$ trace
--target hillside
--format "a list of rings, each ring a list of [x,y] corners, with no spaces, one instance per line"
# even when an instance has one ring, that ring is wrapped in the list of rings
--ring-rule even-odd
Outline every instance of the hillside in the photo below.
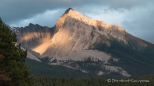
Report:
[[[31,73],[31,75],[37,76],[41,77],[40,76],[57,77],[69,77],[67,78],[71,77],[78,78],[95,77],[99,77],[108,78],[114,77],[115,78],[122,77],[120,74],[116,73],[108,74],[101,76],[97,76],[93,74],[84,73],[78,70],[72,69],[66,67],[55,65],[49,65],[45,63],[40,62],[33,60],[27,58],[25,62],[25,63],[29,69]]]

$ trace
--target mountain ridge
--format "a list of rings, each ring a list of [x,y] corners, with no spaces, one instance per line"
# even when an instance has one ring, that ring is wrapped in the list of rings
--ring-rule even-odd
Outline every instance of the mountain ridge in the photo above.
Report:
[[[110,24],[106,24],[105,22],[92,19],[86,17],[80,13],[71,8],[70,8],[65,11],[65,12],[58,21],[56,25],[56,27],[60,28],[59,27],[59,26],[63,25],[59,23],[63,23],[66,17],[68,17],[68,16],[83,22],[86,24],[90,25],[98,27],[96,26],[101,27],[103,27],[107,29],[112,28],[110,27],[114,26],[118,29],[122,31],[125,31],[122,27]]]
[[[146,66],[144,66],[148,60],[146,60],[146,55],[150,61],[149,65],[153,65],[149,68],[154,68],[152,61],[153,57],[152,58],[154,49],[152,47],[149,52],[149,46],[153,46],[138,38],[133,36],[127,32],[122,28],[119,26],[107,24],[102,21],[94,20],[88,18],[71,8],[69,8],[59,19],[54,27],[50,28],[48,27],[44,27],[37,25],[29,24],[29,26],[22,28],[16,28],[16,32],[18,39],[18,43],[21,43],[21,45],[40,60],[47,59],[46,63],[53,65],[62,65],[70,68],[77,69],[85,73],[89,73],[99,75],[108,74],[113,72],[117,72],[124,76],[129,76],[133,75],[135,70],[134,68],[129,66],[131,68],[124,68],[128,65],[126,64],[132,65],[130,64],[131,62],[134,67],[139,67],[139,68],[135,71],[142,71],[144,72],[140,74],[146,73],[140,68],[141,67],[140,66],[135,64],[139,64],[144,67]],[[148,56],[147,54],[148,54],[152,55],[152,56]],[[123,66],[119,64],[124,64],[124,66]],[[149,70],[148,68],[146,69]]]

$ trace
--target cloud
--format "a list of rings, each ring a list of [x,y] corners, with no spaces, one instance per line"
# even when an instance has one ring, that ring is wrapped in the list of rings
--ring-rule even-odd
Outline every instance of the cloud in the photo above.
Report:
[[[152,0],[145,0],[147,1],[143,0],[112,0],[110,7],[114,9],[122,8],[126,9],[130,9],[134,7],[144,5],[148,3],[148,2]]]
[[[106,23],[115,24],[121,26],[127,30],[125,31],[127,31],[135,36],[139,37],[152,42],[154,43],[154,39],[151,37],[154,37],[153,33],[154,31],[153,25],[154,23],[154,4],[153,6],[154,0],[96,0],[47,0],[1,0],[0,7],[0,17],[2,18],[4,22],[10,25],[19,26],[25,26],[29,23],[39,24],[43,26],[48,26],[52,27],[56,22],[58,19],[64,12],[67,8],[71,7],[88,17],[99,20],[105,21]]]
[[[11,23],[15,21],[15,22],[21,20],[25,19],[30,18],[38,14],[40,14],[47,11],[48,10],[53,10],[58,9],[58,5],[59,6],[63,7],[64,4],[67,5],[66,0],[63,1],[61,0],[63,2],[59,3],[61,1],[59,0],[51,0],[53,1],[49,0],[14,0],[10,1],[2,0],[0,4],[0,16],[3,18],[5,22]]]
[[[60,9],[56,10],[50,10],[43,12],[45,13],[38,14],[30,18],[15,22],[14,22],[9,25],[13,26],[18,27],[26,26],[30,23],[38,24],[42,26],[46,26],[53,27],[54,26],[56,22],[59,18],[64,12],[64,9]]]
[[[88,12],[84,11],[85,16],[89,17],[90,18],[103,21],[109,24],[110,24],[123,25],[121,24],[124,18],[125,13],[129,11],[125,10],[121,11],[110,10],[109,11],[107,7],[99,7],[99,8],[98,10],[95,6],[92,10],[91,8],[91,11],[86,11]]]
[[[116,0],[87,0],[89,1],[85,0],[11,0],[9,1],[5,0],[1,0],[0,7],[0,15],[3,19],[5,22],[10,23],[16,21],[22,20],[24,19],[31,18],[31,17],[44,12],[48,10],[53,10],[63,8],[68,9],[66,8],[73,7],[82,7],[86,5],[104,6],[107,6],[113,9],[123,8],[124,9],[128,9],[132,8],[137,5],[140,5],[148,3],[148,2],[152,0],[148,0]]]
[[[154,34],[154,29],[153,25],[154,23],[154,19],[153,21],[154,17],[153,15],[154,13],[154,6],[152,4],[148,4],[148,6],[146,6],[138,8],[133,9],[126,14],[125,15],[123,22],[122,20],[122,25],[120,26],[123,26],[128,32],[137,37],[141,38],[150,42],[154,43],[154,39],[153,36],[154,38],[153,32]]]

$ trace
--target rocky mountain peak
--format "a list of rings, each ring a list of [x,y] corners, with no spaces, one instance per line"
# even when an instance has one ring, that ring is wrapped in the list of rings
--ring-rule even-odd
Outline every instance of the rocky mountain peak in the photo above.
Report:
[[[69,21],[72,22],[73,22],[72,19],[74,19],[84,23],[90,26],[99,27],[106,29],[110,29],[114,28],[115,30],[115,28],[121,31],[125,31],[122,27],[110,24],[106,24],[106,23],[102,21],[96,20],[86,17],[82,14],[75,10],[71,8],[70,8],[66,10],[65,13],[61,16],[56,24],[56,26],[58,29],[63,27],[63,25],[66,21],[66,19],[67,21],[69,17]]]
[[[127,37],[129,36],[124,29],[119,26],[108,24],[104,23],[106,22],[91,19],[85,16],[71,8],[70,8],[66,10],[66,11],[60,18],[53,29],[55,30],[53,32],[52,29],[44,27],[38,26],[40,25],[35,25],[30,23],[29,26],[25,27],[25,31],[20,31],[23,32],[19,34],[20,36],[20,41],[26,44],[30,43],[28,44],[30,45],[24,45],[30,47],[31,49],[32,50],[38,53],[43,57],[47,57],[52,58],[52,60],[60,58],[67,56],[67,57],[63,59],[69,58],[69,55],[74,55],[74,52],[79,52],[83,50],[86,50],[94,46],[95,43],[104,43],[110,46],[111,44],[109,40],[116,40],[125,44],[128,44]],[[85,57],[87,56],[82,55]],[[53,34],[51,33],[54,32]]]
[[[29,26],[33,26],[34,24],[33,23],[29,23],[28,27]]]
[[[69,8],[65,11],[65,13],[64,14],[69,12],[70,11],[75,9]]]

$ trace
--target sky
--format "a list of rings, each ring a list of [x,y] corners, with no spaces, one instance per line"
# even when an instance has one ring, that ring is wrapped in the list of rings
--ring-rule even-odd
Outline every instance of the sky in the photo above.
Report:
[[[3,21],[7,24],[11,26],[18,27],[24,27],[29,25],[29,23],[38,24],[44,26],[46,26],[53,27],[59,18],[68,8],[72,8],[75,10],[92,19],[100,20],[105,22],[109,24],[114,24],[122,27],[128,32],[134,36],[143,39],[152,43],[154,43],[154,0],[0,0],[0,16]]]

